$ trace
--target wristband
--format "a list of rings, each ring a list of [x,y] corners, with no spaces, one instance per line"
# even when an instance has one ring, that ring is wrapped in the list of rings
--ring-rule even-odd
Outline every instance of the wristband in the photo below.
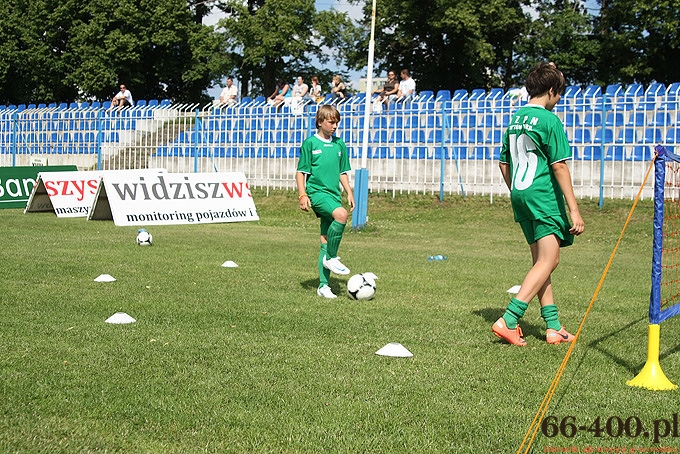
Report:
[[[300,200],[304,197],[308,197],[308,196],[307,194],[303,194],[299,196],[299,200]]]

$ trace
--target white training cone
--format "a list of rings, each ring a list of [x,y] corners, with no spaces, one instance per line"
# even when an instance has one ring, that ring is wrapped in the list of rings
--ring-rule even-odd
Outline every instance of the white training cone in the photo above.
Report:
[[[399,343],[394,342],[386,345],[376,352],[376,355],[394,357],[411,357],[414,355],[402,345]]]
[[[129,324],[137,321],[126,313],[122,312],[117,312],[104,321],[111,324]]]
[[[116,281],[116,279],[110,275],[108,274],[102,274],[93,280],[96,282],[112,282]]]
[[[234,261],[229,260],[225,262],[220,266],[230,268],[234,268],[238,267],[238,263],[237,265]]]
[[[507,293],[515,294],[519,293],[521,287],[520,285],[516,285],[507,290]]]

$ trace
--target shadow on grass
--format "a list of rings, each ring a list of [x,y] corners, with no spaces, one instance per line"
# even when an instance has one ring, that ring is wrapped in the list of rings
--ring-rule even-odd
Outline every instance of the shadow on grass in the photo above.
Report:
[[[344,292],[346,289],[346,280],[341,279],[331,276],[329,280],[329,284],[332,290],[337,294],[341,291]],[[310,290],[316,290],[319,286],[319,278],[302,281],[300,284],[303,289]]]
[[[604,335],[592,341],[588,344],[588,348],[592,348],[612,359],[617,364],[635,375],[643,368],[646,362],[646,349],[648,340],[646,338],[639,344],[644,348],[642,352],[645,356],[643,361],[632,365],[631,363],[604,348],[603,343],[610,338],[614,337],[623,332],[631,328],[637,324],[648,320],[647,315],[626,325],[614,331]],[[660,352],[659,361],[673,354],[680,352],[680,345],[676,345],[675,347],[665,352]]]
[[[491,325],[500,317],[504,314],[506,308],[486,308],[478,310],[472,311],[472,315],[478,316],[489,322],[489,323]],[[545,340],[545,334],[542,332],[540,327],[527,322],[523,320],[520,324],[524,335],[525,339],[529,336],[534,337],[541,340]],[[498,340],[498,342],[505,342],[501,340]],[[491,326],[489,327],[489,331],[491,330]]]

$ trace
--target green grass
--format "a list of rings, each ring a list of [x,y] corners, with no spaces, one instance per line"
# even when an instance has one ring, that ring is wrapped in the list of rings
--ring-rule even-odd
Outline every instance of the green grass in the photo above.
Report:
[[[240,453],[245,452],[513,453],[518,448],[568,347],[546,345],[537,303],[532,303],[522,324],[529,346],[524,349],[502,344],[489,330],[509,300],[506,290],[522,281],[531,257],[506,199],[448,197],[442,204],[434,196],[370,196],[368,225],[361,232],[347,230],[339,253],[353,272],[371,271],[380,276],[375,300],[355,302],[345,297],[345,278],[332,278],[331,285],[340,296],[336,301],[317,298],[318,220],[298,209],[295,194],[278,192],[267,196],[254,192],[260,221],[249,223],[152,227],[154,247],[138,247],[135,243],[136,227],[116,227],[111,222],[59,219],[51,214],[25,214],[20,210],[1,210],[0,271],[2,285],[0,327],[0,376],[2,380],[0,452]],[[575,416],[578,424],[589,424],[597,418],[637,416],[651,431],[652,421],[677,413],[677,391],[654,392],[625,385],[642,368],[646,357],[652,230],[652,202],[644,200],[638,207],[547,413],[558,417]],[[575,332],[594,293],[630,209],[631,201],[608,201],[603,209],[588,200],[581,202],[587,232],[562,253],[562,261],[553,278],[562,323]],[[680,439],[669,437],[657,444],[646,438],[614,438],[581,431],[575,438],[537,436],[532,452],[544,452],[544,447],[678,446]],[[680,384],[680,321],[674,318],[662,324],[661,366],[671,381]],[[411,358],[385,358],[374,353],[388,342],[400,342],[415,355]],[[109,325],[103,320],[122,310],[138,320],[132,325]],[[93,282],[103,272],[116,277],[113,283]],[[427,255],[447,254],[447,262],[427,262]],[[221,268],[225,260],[235,260],[239,268]]]

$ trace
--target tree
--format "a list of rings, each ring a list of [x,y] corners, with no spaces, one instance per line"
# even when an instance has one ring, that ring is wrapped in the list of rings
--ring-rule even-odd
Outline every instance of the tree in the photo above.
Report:
[[[376,65],[380,70],[409,68],[417,80],[419,90],[427,89],[432,90],[497,86],[507,74],[499,68],[512,68],[513,43],[528,24],[530,18],[523,12],[520,0],[493,0],[482,2],[471,0],[379,0],[377,8],[375,39]],[[366,5],[363,23],[367,28],[371,18],[370,5]],[[356,68],[362,67],[358,55],[351,55],[351,61]],[[358,48],[367,49],[368,33]]]
[[[648,83],[652,81],[668,83],[680,81],[680,9],[680,0],[610,0],[606,2],[601,0],[601,10],[597,26],[602,45],[599,68],[602,80],[607,83],[620,82],[629,82]]]
[[[139,2],[135,0],[14,0],[1,5],[0,30],[2,59],[0,70],[0,102],[68,101],[93,98],[103,100],[110,99],[116,91],[119,83],[125,83],[137,98],[169,98],[179,101],[196,102],[207,98],[203,91],[221,76],[220,69],[225,66],[224,58],[220,52],[220,37],[196,21],[196,12],[189,9],[185,0],[160,0]]]
[[[580,0],[544,0],[535,4],[534,9],[538,13],[525,34],[520,37],[516,48],[517,58],[515,83],[521,84],[525,75],[538,61],[552,61],[556,63],[570,84],[586,84],[595,82],[598,76],[597,62],[600,48],[599,40],[593,36],[593,20]]]
[[[242,95],[269,94],[278,78],[290,81],[298,74],[309,74],[328,73],[315,67],[311,62],[315,56],[321,62],[328,61],[329,56],[325,45],[337,45],[341,48],[348,47],[347,37],[352,35],[354,27],[345,14],[332,11],[317,12],[314,0],[229,0],[218,7],[228,15],[218,23],[223,34],[227,54],[233,55],[238,65],[235,69],[241,81]]]

